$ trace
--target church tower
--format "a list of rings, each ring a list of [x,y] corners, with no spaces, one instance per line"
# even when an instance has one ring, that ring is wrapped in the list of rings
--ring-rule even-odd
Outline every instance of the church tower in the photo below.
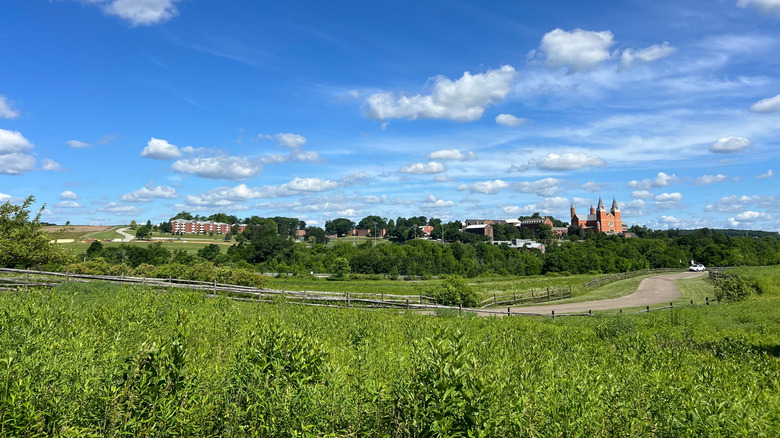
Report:
[[[598,232],[605,232],[609,229],[608,224],[607,212],[604,205],[601,197],[600,196],[596,211],[598,227]]]

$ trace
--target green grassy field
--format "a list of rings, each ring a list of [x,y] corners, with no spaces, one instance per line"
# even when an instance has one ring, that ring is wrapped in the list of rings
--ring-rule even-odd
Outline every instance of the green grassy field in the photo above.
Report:
[[[83,236],[82,238],[101,239],[99,240],[106,239],[122,239],[125,237],[115,231],[121,228],[124,228],[124,226],[114,226],[110,230],[99,232],[90,233]]]
[[[591,318],[503,318],[441,317],[389,311],[300,307],[289,304],[259,304],[207,298],[201,293],[178,291],[165,293],[141,287],[72,283],[39,293],[0,292],[0,436],[183,436],[490,436],[778,436],[780,432],[780,296],[773,290],[740,303],[691,307],[633,315],[598,315]],[[686,294],[707,293],[697,279],[680,283]],[[780,272],[776,267],[756,274],[777,284]]]

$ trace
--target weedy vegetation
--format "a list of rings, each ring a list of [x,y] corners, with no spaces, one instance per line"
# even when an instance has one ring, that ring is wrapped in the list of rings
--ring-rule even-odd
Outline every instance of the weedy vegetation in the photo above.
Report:
[[[164,292],[140,286],[125,287],[98,283],[66,283],[51,290],[0,292],[0,436],[448,436],[777,436],[780,431],[780,300],[777,287],[780,271],[775,267],[734,272],[768,287],[735,303],[684,308],[634,315],[598,315],[591,318],[473,318],[378,311],[299,307],[282,301],[271,305],[207,298],[202,293],[182,291]],[[441,293],[454,298],[461,284],[453,277],[452,289]]]

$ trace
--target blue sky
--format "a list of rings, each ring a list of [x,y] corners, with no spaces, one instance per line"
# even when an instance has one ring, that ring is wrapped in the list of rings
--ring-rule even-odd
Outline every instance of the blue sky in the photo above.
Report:
[[[387,217],[426,215],[450,220],[472,218],[514,218],[537,211],[567,220],[571,203],[582,213],[601,196],[609,203],[616,196],[626,222],[657,228],[717,227],[780,231],[780,199],[776,172],[780,171],[780,0],[528,2],[404,1],[286,2],[175,0],[5,0],[0,6],[0,201],[18,201],[31,194],[46,205],[44,220],[57,223],[112,224],[165,220],[183,210],[193,213],[299,217],[314,226],[339,216],[357,220],[372,213]]]

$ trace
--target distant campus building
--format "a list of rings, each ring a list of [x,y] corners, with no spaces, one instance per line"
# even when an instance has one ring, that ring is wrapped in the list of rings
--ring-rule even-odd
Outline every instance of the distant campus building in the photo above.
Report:
[[[571,225],[577,227],[581,227],[587,230],[589,229],[597,233],[602,232],[608,234],[624,234],[627,230],[627,225],[622,222],[621,213],[617,201],[613,198],[612,207],[608,213],[600,196],[597,208],[595,208],[591,205],[589,214],[585,215],[581,214],[577,215],[573,203],[570,208],[571,212]]]
[[[226,234],[231,231],[232,226],[229,224],[219,222],[178,219],[171,220],[171,229],[174,234],[210,234],[212,231],[216,234]],[[238,233],[241,233],[247,227],[243,223],[238,225]]]
[[[623,223],[620,210],[617,201],[613,198],[612,208],[607,211],[600,197],[597,208],[591,207],[588,215],[577,214],[574,205],[571,206],[571,224],[575,227],[581,227],[586,230],[591,230],[597,233],[615,234],[628,236],[627,225]],[[486,235],[493,241],[493,226],[497,225],[510,224],[518,228],[526,228],[536,234],[542,225],[548,225],[555,236],[562,236],[568,233],[568,227],[556,227],[550,217],[543,217],[520,220],[509,219],[505,220],[477,219],[466,219],[463,224],[462,231],[480,235]],[[495,244],[506,243],[513,247],[519,244],[513,241],[497,242]]]

